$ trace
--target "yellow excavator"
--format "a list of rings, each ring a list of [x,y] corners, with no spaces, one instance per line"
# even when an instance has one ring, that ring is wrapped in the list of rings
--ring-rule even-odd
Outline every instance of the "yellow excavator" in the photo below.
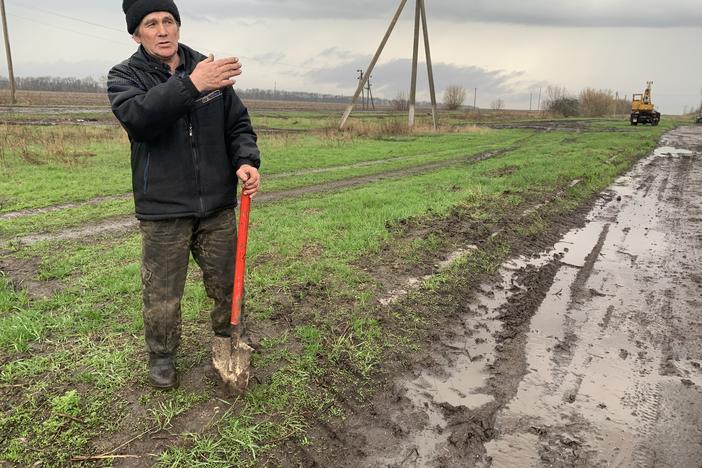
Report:
[[[660,118],[660,113],[656,111],[651,99],[651,87],[653,83],[652,81],[647,81],[647,87],[643,94],[633,94],[632,101],[632,108],[630,116],[630,121],[631,125],[645,124],[658,125]]]

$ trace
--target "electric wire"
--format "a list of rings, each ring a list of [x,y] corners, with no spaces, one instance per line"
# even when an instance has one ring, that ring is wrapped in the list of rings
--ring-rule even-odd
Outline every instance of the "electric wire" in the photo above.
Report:
[[[87,33],[81,32],[47,23],[34,19],[28,18],[14,14],[8,13],[8,16],[39,24],[56,29],[72,33],[106,41],[126,46],[130,44],[126,41],[123,42],[108,38]]]
[[[125,33],[127,29],[123,30],[119,29],[92,22],[86,20],[56,12],[51,11],[36,7],[31,7],[24,5],[18,4],[13,1],[7,3],[10,3],[14,6],[22,8],[27,10],[40,12],[60,17],[79,22],[106,29],[111,31],[115,31],[121,33]]]

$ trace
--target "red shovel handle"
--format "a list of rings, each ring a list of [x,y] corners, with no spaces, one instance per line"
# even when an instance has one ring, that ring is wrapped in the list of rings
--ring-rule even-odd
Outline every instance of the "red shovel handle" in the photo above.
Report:
[[[249,222],[250,204],[251,200],[249,195],[242,195],[241,200],[240,213],[237,237],[236,254],[234,284],[232,305],[231,324],[235,326],[239,325],[243,302],[245,269]]]

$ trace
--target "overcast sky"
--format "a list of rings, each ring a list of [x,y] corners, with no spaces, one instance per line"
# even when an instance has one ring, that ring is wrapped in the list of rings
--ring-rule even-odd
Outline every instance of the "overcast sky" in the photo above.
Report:
[[[551,85],[564,87],[574,96],[586,87],[612,90],[622,97],[641,92],[649,80],[654,81],[654,102],[663,113],[679,113],[701,103],[702,67],[699,50],[702,28],[702,8],[698,0],[530,0],[426,0],[431,51],[439,100],[448,85],[461,85],[470,91],[468,99],[472,105],[473,89],[478,88],[477,103],[488,108],[495,99],[502,99],[508,108],[536,107],[539,90]],[[245,70],[236,86],[243,88],[269,88],[351,95],[355,89],[358,68],[366,68],[401,0],[177,0],[182,19],[181,41],[205,53],[240,56]],[[70,0],[5,0],[16,76],[103,76],[114,64],[128,57],[137,48],[127,33],[120,1]],[[409,89],[414,1],[410,0],[372,76],[374,95],[389,98]],[[420,70],[418,98],[429,99],[425,68]],[[6,59],[1,53],[0,75],[6,75]]]

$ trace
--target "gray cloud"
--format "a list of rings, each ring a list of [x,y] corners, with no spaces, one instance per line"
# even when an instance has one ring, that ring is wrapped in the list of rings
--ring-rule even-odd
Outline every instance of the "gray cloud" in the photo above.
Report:
[[[427,3],[428,15],[432,18],[461,23],[466,22],[486,22],[531,25],[591,27],[693,27],[702,26],[702,11],[696,1],[686,0],[661,1],[657,0],[591,0],[584,2],[569,2],[561,0],[532,0],[528,2],[517,0],[492,1],[488,0],[442,0]],[[216,0],[178,0],[182,10],[212,17],[269,17],[303,19],[354,19],[389,18],[400,3],[396,0],[349,0],[344,2],[323,0],[249,0],[226,4]],[[414,3],[410,0],[407,4],[405,14],[410,15]]]
[[[527,2],[519,0],[434,0],[426,2],[430,20],[435,19],[459,23],[482,22],[544,26],[585,27],[702,27],[702,9],[696,0],[588,0],[579,2],[559,0],[531,0]],[[334,20],[346,20],[389,19],[399,4],[399,0],[351,0],[343,1],[315,0],[240,0],[235,2],[220,0],[176,0],[182,16],[198,21],[215,21],[220,18],[276,18]],[[31,6],[17,0],[8,0],[8,9],[19,7],[18,12],[34,8],[52,10],[68,15],[92,16],[98,12],[114,23],[114,18],[122,15],[121,2],[114,0],[106,3],[87,0],[65,0],[58,9],[54,0],[35,0]],[[404,14],[408,18],[413,12],[414,0],[408,0]]]
[[[492,98],[506,96],[522,98],[529,95],[528,88],[537,88],[539,84],[524,81],[524,71],[488,70],[474,66],[461,66],[445,63],[434,63],[433,67],[437,97],[440,101],[445,88],[451,85],[459,85],[471,91],[477,87],[481,96]],[[400,92],[407,94],[410,86],[411,59],[396,59],[385,63],[378,64],[373,71],[371,81],[373,85],[374,95],[392,99]],[[350,95],[357,85],[357,69],[366,67],[371,60],[371,56],[357,55],[354,60],[344,62],[334,66],[321,68],[306,72],[305,77],[309,82],[327,86],[332,85]],[[418,65],[418,92],[423,96],[428,97],[428,81],[425,62]],[[328,57],[329,52],[325,51]]]

